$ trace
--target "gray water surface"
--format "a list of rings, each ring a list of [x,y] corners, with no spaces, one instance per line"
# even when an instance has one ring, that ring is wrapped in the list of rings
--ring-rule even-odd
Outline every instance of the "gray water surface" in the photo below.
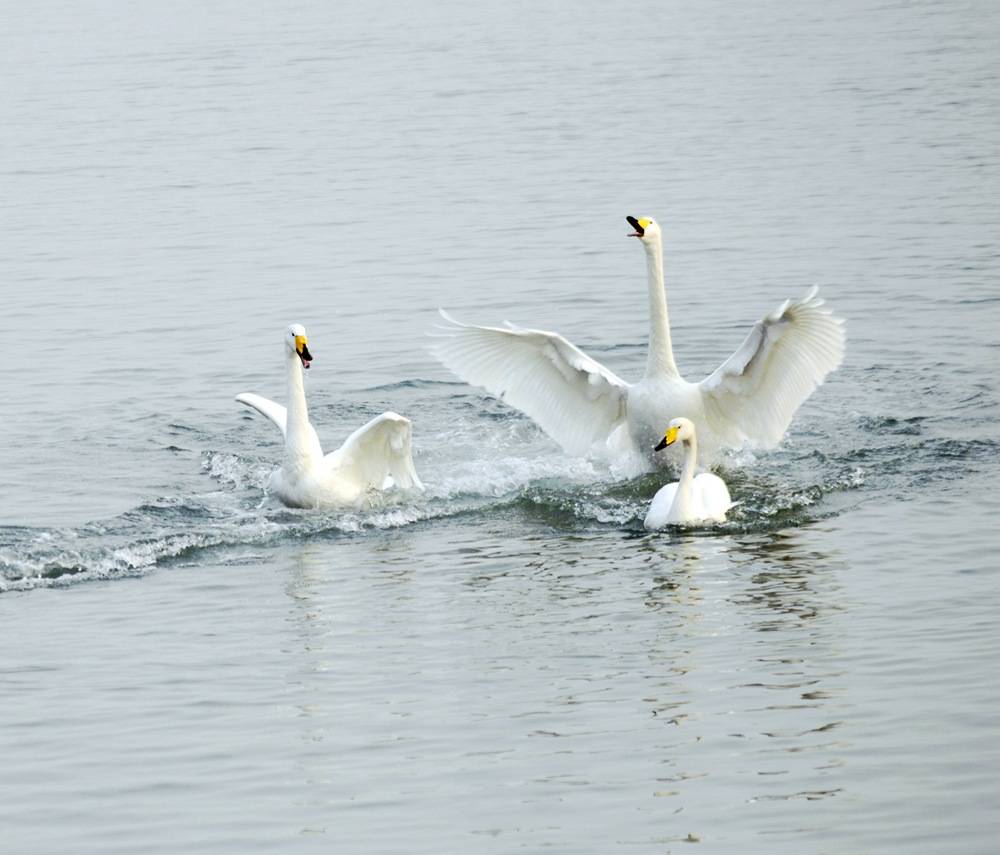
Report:
[[[0,820],[10,852],[493,852],[988,853],[998,838],[997,558],[1000,283],[1000,14],[992,3],[695,4],[427,4],[347,8],[307,1],[297,4],[9,5],[0,34],[0,179],[0,437]],[[644,259],[623,218],[654,215],[662,226],[677,361],[690,379],[714,370],[765,312],[816,283],[849,331],[846,363],[803,407],[778,450],[732,453],[720,467],[739,506],[723,527],[651,535],[640,524],[663,475],[623,480],[599,463],[569,458],[522,416],[451,377],[425,351],[439,305],[466,320],[554,328],[627,380],[642,375],[647,327]],[[425,496],[350,512],[285,510],[262,492],[282,449],[273,426],[232,402],[240,390],[282,399],[281,335],[291,320],[306,325],[315,361],[306,381],[312,418],[327,449],[388,407],[410,416]]]

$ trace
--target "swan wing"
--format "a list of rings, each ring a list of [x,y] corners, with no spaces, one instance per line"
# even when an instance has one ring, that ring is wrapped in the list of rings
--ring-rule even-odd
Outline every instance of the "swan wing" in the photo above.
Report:
[[[468,325],[454,319],[442,310],[441,315],[448,324],[437,336],[438,342],[430,349],[439,360],[465,382],[481,387],[532,418],[545,432],[569,453],[585,455],[597,441],[605,441],[625,419],[629,384],[556,333],[513,326],[503,328]]]
[[[388,486],[387,479],[391,479],[392,485],[405,489],[424,489],[413,464],[411,452],[411,440],[412,432],[410,420],[393,412],[385,412],[352,433],[339,449],[326,456],[325,460],[337,481],[350,480],[361,490],[370,488],[384,489]]]
[[[814,287],[800,300],[787,300],[775,310],[756,323],[738,350],[700,384],[706,418],[715,432],[735,443],[747,440],[759,445],[770,446],[780,441],[797,409],[828,374],[839,366],[844,355],[845,337],[842,320],[834,316],[818,295],[818,289]]]
[[[279,429],[284,437],[286,433],[287,417],[287,411],[285,407],[275,402],[253,393],[242,393],[236,396],[235,400],[255,410],[273,422]]]
[[[283,436],[286,436],[287,418],[287,409],[282,405],[253,393],[242,393],[236,396],[237,401],[255,410],[269,419],[281,430]],[[310,422],[309,430],[317,454],[321,454],[321,444],[314,428]]]

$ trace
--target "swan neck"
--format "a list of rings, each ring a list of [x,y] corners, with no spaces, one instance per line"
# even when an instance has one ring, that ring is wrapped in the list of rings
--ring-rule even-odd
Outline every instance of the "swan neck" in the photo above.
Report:
[[[680,482],[683,486],[686,483],[689,487],[693,482],[697,466],[697,440],[694,436],[683,442],[684,456],[680,478]]]
[[[296,354],[286,352],[287,408],[286,437],[286,452],[291,457],[300,457],[308,455],[309,422],[307,405],[304,388],[304,374],[301,362]]]
[[[683,443],[684,457],[676,494],[672,511],[674,518],[681,520],[686,520],[693,517],[692,498],[693,485],[697,463],[697,440],[693,437]]]
[[[657,240],[650,245],[646,245],[648,280],[650,324],[650,337],[646,373],[646,377],[679,377],[673,354],[664,282],[662,242]]]

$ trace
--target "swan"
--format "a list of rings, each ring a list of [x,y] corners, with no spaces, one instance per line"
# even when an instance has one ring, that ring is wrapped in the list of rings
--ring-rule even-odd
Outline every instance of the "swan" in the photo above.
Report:
[[[733,505],[727,486],[722,479],[711,473],[694,474],[698,456],[695,424],[687,418],[678,418],[671,421],[665,435],[653,449],[657,453],[680,439],[684,448],[684,459],[679,481],[665,485],[654,496],[644,522],[645,529],[661,529],[668,525],[683,525],[709,521],[721,523],[725,521],[725,514]]]
[[[300,324],[291,324],[284,334],[288,408],[253,393],[240,393],[235,400],[266,416],[280,429],[285,439],[285,461],[270,477],[268,489],[289,507],[310,508],[321,506],[356,504],[373,492],[392,488],[424,490],[415,470],[411,455],[411,421],[395,413],[385,412],[351,434],[339,449],[324,456],[317,434],[309,420],[304,388],[303,368],[309,369],[312,359],[305,330]]]
[[[568,453],[579,455],[599,454],[615,459],[638,454],[641,467],[657,461],[649,452],[663,424],[679,414],[698,423],[704,450],[713,455],[721,448],[739,448],[745,443],[768,448],[780,442],[797,408],[843,359],[845,337],[842,320],[832,314],[813,286],[800,300],[787,300],[755,324],[739,348],[710,375],[698,383],[683,379],[674,360],[664,287],[661,231],[654,219],[626,217],[645,250],[648,276],[650,335],[645,376],[635,384],[628,383],[556,333],[507,325],[500,327],[475,326],[459,322],[443,310],[439,310],[446,324],[436,332],[431,352],[460,379],[483,388],[529,416]]]

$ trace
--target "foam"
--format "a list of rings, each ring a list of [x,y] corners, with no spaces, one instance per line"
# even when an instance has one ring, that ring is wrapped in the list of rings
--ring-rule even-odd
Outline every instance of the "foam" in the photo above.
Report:
[[[485,437],[465,425],[456,425],[449,436],[437,437],[438,452],[425,454],[419,464],[428,490],[423,495],[373,495],[366,507],[349,510],[295,510],[282,507],[263,492],[274,464],[254,455],[217,451],[202,452],[202,470],[218,489],[197,494],[158,497],[110,520],[97,521],[74,529],[4,529],[0,537],[0,591],[71,585],[85,581],[143,575],[159,565],[199,551],[249,545],[258,546],[333,534],[353,535],[401,528],[421,522],[467,514],[487,515],[502,509],[569,529],[593,527],[637,528],[654,492],[670,477],[666,474],[624,475],[606,465],[563,455],[532,428],[510,422]],[[861,489],[869,483],[869,470],[854,464],[829,477],[837,462],[824,463],[817,474],[827,483],[798,483],[757,474],[762,466],[801,473],[801,467],[779,454],[762,462],[747,451],[728,457],[725,474],[740,504],[727,525],[716,529],[717,534],[766,530],[824,514],[812,509],[831,493]]]

